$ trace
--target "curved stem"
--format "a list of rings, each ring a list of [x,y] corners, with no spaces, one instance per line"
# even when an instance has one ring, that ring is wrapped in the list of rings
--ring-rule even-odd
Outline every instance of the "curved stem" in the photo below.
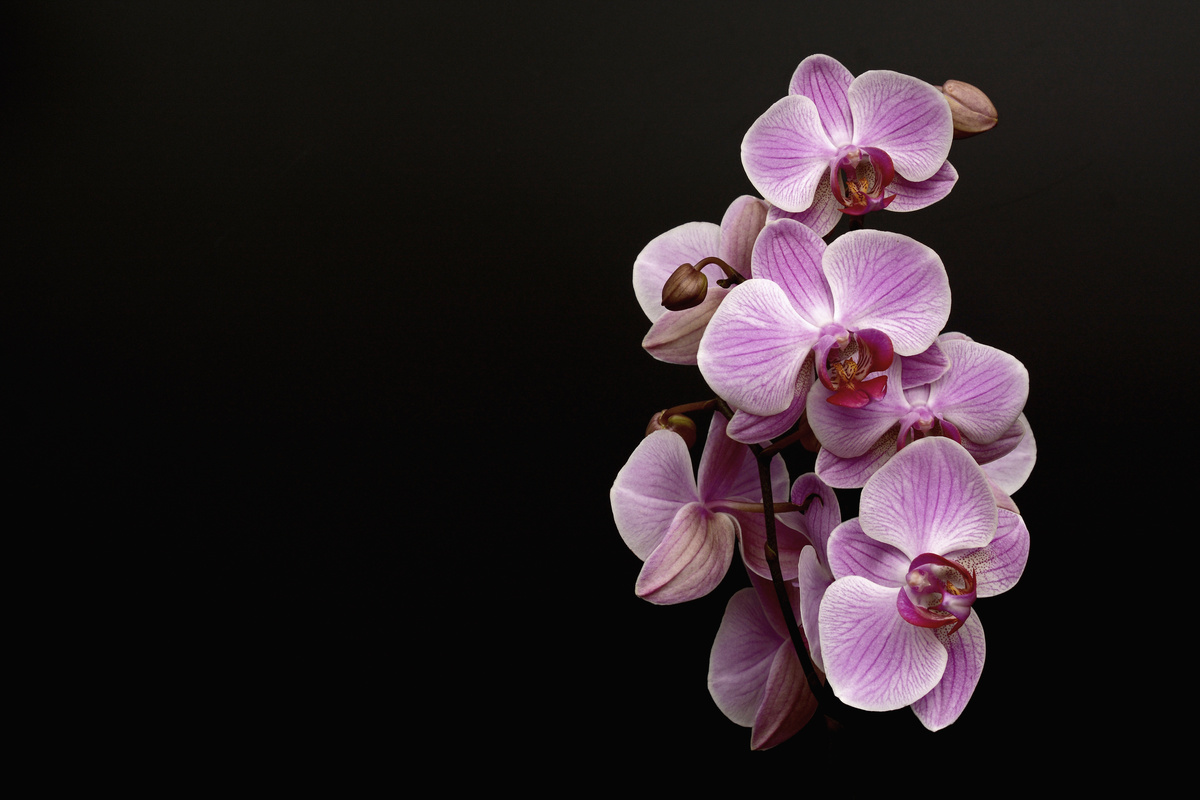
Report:
[[[783,618],[810,689],[818,703],[817,714],[821,713],[821,707],[830,708],[830,694],[819,679],[806,647],[786,590],[779,561],[773,496],[770,472],[771,453],[764,456],[766,450],[757,444],[748,445],[756,457],[763,499],[766,540],[764,551]],[[805,506],[810,501],[806,499]]]
[[[694,265],[694,269],[698,271],[708,264],[717,264],[725,273],[728,278],[717,281],[718,285],[725,289],[743,282],[747,279],[724,261],[717,257],[710,256],[701,260]]]

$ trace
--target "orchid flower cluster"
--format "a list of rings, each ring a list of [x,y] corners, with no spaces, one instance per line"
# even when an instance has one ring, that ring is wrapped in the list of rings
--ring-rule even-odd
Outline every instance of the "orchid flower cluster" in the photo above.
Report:
[[[1031,472],[1037,448],[1023,411],[1028,392],[1028,373],[1015,357],[960,333],[943,332],[952,302],[947,271],[935,250],[906,236],[864,227],[864,216],[876,211],[913,212],[946,198],[959,176],[947,159],[952,142],[994,126],[996,110],[979,89],[953,80],[940,87],[891,71],[870,71],[855,77],[834,58],[815,54],[799,64],[785,97],[764,112],[743,138],[741,163],[760,196],[734,199],[720,223],[683,224],[653,239],[636,258],[632,276],[637,299],[652,324],[642,346],[661,362],[696,366],[716,397],[662,410],[617,476],[610,495],[616,528],[643,564],[634,591],[652,604],[674,604],[705,596],[722,582],[738,552],[752,584],[732,597],[714,637],[707,680],[712,699],[731,720],[750,729],[753,749],[775,747],[816,718],[837,717],[841,705],[875,712],[910,707],[925,728],[936,731],[956,721],[974,692],[984,666],[985,638],[975,601],[1004,593],[1018,581],[1028,558],[1029,533],[1012,497]],[[780,451],[795,443],[816,454],[813,470],[791,480]],[[689,413],[713,412],[696,474],[690,453],[698,433]],[[858,517],[842,520],[836,490],[861,489]],[[843,216],[850,229],[826,242]]]

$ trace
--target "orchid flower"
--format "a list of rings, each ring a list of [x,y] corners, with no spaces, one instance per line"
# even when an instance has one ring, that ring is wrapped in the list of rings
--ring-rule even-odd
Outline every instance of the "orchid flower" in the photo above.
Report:
[[[1028,372],[1015,357],[957,334],[943,334],[938,340],[938,350],[950,363],[929,383],[916,383],[908,374],[921,375],[929,359],[896,359],[885,374],[891,384],[905,388],[862,408],[848,408],[826,402],[832,394],[822,387],[814,387],[807,400],[808,421],[823,448],[816,468],[823,478],[837,488],[857,488],[891,456],[912,440],[930,435],[944,435],[966,446],[979,463],[994,461],[1017,447],[1024,430],[1017,422],[1028,395]]]
[[[718,708],[733,722],[751,729],[751,748],[757,750],[774,747],[800,731],[817,710],[817,703],[806,679],[782,615],[774,588],[770,581],[750,573],[753,587],[740,590],[729,600],[711,650],[708,677],[709,691]],[[796,614],[796,590],[788,583],[788,593]]]
[[[819,620],[822,655],[829,684],[840,700],[856,708],[882,711],[911,706],[923,725],[934,731],[952,723],[966,706],[982,672],[985,655],[984,631],[973,605],[977,598],[994,596],[1011,588],[1019,579],[1028,557],[1029,534],[1019,514],[997,507],[987,477],[963,447],[947,437],[929,437],[907,445],[865,483],[860,499],[860,516],[839,525],[828,539],[829,568],[835,578],[820,602]]]
[[[737,410],[758,417],[774,417],[772,429],[782,433],[800,417],[811,384],[806,365],[811,354],[817,379],[832,392],[830,402],[857,407],[882,398],[887,391],[886,378],[870,374],[887,369],[895,355],[917,355],[932,345],[950,313],[950,292],[946,271],[935,251],[903,235],[873,230],[850,231],[826,246],[817,234],[800,223],[785,219],[768,225],[759,236],[751,256],[755,277],[733,288],[709,322],[697,354],[698,367],[711,388]],[[746,438],[735,419],[729,435],[742,441]]]
[[[959,176],[946,160],[954,134],[951,108],[940,90],[916,78],[891,71],[869,71],[855,78],[841,63],[826,55],[806,57],[793,75],[788,96],[778,101],[751,126],[742,143],[742,161],[749,179],[765,198],[784,214],[811,227],[821,236],[832,230],[841,214],[860,215],[875,210],[911,211],[928,206],[948,194]]]
[[[620,471],[609,494],[618,531],[631,550],[645,563],[635,586],[636,595],[656,604],[673,604],[701,597],[714,589],[724,577],[732,560],[735,541],[740,539],[744,560],[750,569],[765,577],[771,576],[764,554],[766,535],[760,480],[756,459],[749,448],[726,437],[724,416],[714,413],[698,470],[698,478],[693,476],[690,456],[681,435],[661,429],[646,436]],[[779,515],[776,528],[778,549],[786,580],[795,580],[795,560],[808,540],[782,518],[796,515],[791,512]],[[772,495],[782,501],[787,493],[788,476],[782,458],[777,455],[771,461]]]
[[[704,222],[686,223],[658,236],[643,249],[634,262],[633,283],[637,300],[653,325],[643,341],[643,347],[656,359],[677,364],[695,364],[697,347],[708,321],[729,291],[716,283],[727,276],[714,262],[700,269],[709,280],[706,296],[697,306],[672,312],[662,305],[663,286],[682,264],[696,264],[711,257],[718,257],[744,277],[751,276],[750,255],[755,240],[765,223],[768,205],[762,200],[742,195],[729,206],[720,226]]]

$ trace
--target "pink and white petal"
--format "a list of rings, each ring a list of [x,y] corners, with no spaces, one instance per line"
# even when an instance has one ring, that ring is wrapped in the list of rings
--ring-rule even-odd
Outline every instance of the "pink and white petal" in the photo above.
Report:
[[[791,642],[787,641],[780,645],[773,659],[764,689],[763,697],[753,724],[750,747],[755,750],[768,749],[782,743],[800,731],[812,717],[817,708],[817,702],[810,689]]]
[[[770,570],[765,556],[766,534],[764,514],[760,512],[724,512],[734,515],[739,522],[740,532],[741,553],[747,568],[762,578],[770,579]],[[785,515],[778,515],[776,521],[776,542],[782,576],[785,581],[792,581],[796,579],[796,567],[801,550],[810,543],[805,534],[789,525],[779,518]],[[799,515],[789,514],[789,517]]]
[[[711,507],[716,502],[723,500],[742,500],[750,502],[761,502],[762,494],[756,459],[750,448],[729,438],[726,434],[727,421],[723,414],[713,413],[697,472],[697,483],[701,500]]]
[[[698,306],[681,311],[667,311],[655,321],[641,344],[651,356],[667,363],[686,365],[695,365],[699,343],[710,319],[729,291],[711,283],[705,298]]]
[[[691,504],[681,509],[662,541],[645,562],[635,587],[636,595],[655,604],[674,604],[702,597],[712,591],[723,579],[731,563],[737,534],[737,522],[727,514],[710,512],[698,504]]]
[[[617,528],[624,541],[640,559],[645,560],[659,546],[678,513],[685,505],[699,503],[699,494],[692,471],[691,460],[687,446],[678,434],[666,430],[653,432],[642,440],[620,471],[610,491],[610,499]]]
[[[890,431],[882,437],[864,454],[854,458],[844,459],[823,448],[818,455],[816,463],[816,473],[833,488],[852,489],[862,488],[866,481],[886,463],[896,451],[896,437],[899,429]]]
[[[817,550],[817,553],[823,564],[826,560],[826,544],[833,530],[842,522],[840,508],[836,495],[832,488],[814,473],[810,472],[798,477],[792,487],[790,495],[791,502],[797,505],[803,505],[811,495],[816,495],[817,499],[813,499],[804,515],[793,513],[782,515],[786,521],[793,521],[787,518],[796,517],[796,529],[801,531]]]
[[[911,408],[900,386],[900,359],[895,359],[889,369],[883,373],[888,379],[886,395],[860,408],[848,408],[828,402],[835,393],[819,382],[814,384],[807,401],[807,417],[809,424],[822,447],[843,458],[853,458],[868,452],[882,436],[899,423]]]
[[[801,555],[798,568],[801,624],[808,642],[810,655],[815,666],[824,673],[825,669],[821,651],[819,617],[820,604],[825,592],[834,580],[832,574],[819,562],[814,548],[805,548]]]
[[[782,435],[795,425],[804,410],[802,399],[807,397],[807,389],[799,390],[788,408],[778,414],[762,416],[751,414],[743,410],[736,410],[728,429],[730,437],[737,441],[751,444],[770,440]]]
[[[901,371],[901,385],[906,390],[931,383],[941,377],[951,366],[948,358],[940,346],[941,336],[939,339],[923,352],[914,356],[907,356],[896,360],[902,362]]]
[[[939,256],[930,248],[906,236],[878,230],[860,230],[846,233],[829,245],[824,256],[824,269],[834,300],[837,321],[851,329],[877,329],[890,336],[896,355],[911,356],[921,353],[933,344],[949,316],[951,296],[947,273]]]
[[[917,717],[928,730],[935,731],[942,729],[957,720],[973,693],[983,670],[986,651],[983,628],[976,613],[972,613],[964,624],[953,634],[947,635],[944,628],[937,629],[939,640],[947,650],[948,658],[943,677],[930,693],[913,703],[912,708]]]
[[[911,557],[924,553],[944,554],[949,552],[987,546],[996,534],[997,508],[987,478],[965,449],[953,440],[942,437],[928,437],[909,444],[893,456],[863,487],[860,502],[860,522],[866,535],[898,548]]]
[[[797,378],[794,397],[788,408],[778,414],[762,416],[753,414],[741,409],[737,409],[727,428],[727,435],[736,441],[751,444],[764,442],[782,435],[793,427],[804,411],[807,396],[814,382],[813,373],[814,358],[811,352],[806,359]]]
[[[826,247],[822,239],[811,229],[791,219],[781,219],[763,230],[756,243],[753,256],[755,275],[773,282],[781,287],[798,315],[816,330],[832,320],[834,305],[829,286],[824,274],[823,257]]]
[[[812,205],[816,187],[837,149],[830,141],[823,127],[815,104],[811,99],[798,95],[789,95],[776,102],[753,124],[744,137],[741,148],[742,163],[751,182],[766,200],[788,211],[803,211]]]
[[[942,199],[950,193],[958,179],[958,173],[947,160],[934,176],[923,181],[912,181],[897,175],[885,191],[895,195],[894,200],[886,207],[888,211],[909,212],[924,208]]]
[[[827,589],[819,613],[822,651],[828,682],[837,697],[849,706],[871,711],[888,711],[910,705],[929,693],[943,677],[948,658],[947,651],[932,630],[908,624],[896,610],[897,589],[877,586],[866,578],[851,576],[836,581]]]
[[[848,98],[848,90],[854,79],[853,74],[839,62],[831,57],[819,54],[807,57],[798,67],[791,80],[789,94],[804,95],[813,100],[824,128],[831,142],[836,146],[852,143],[854,125]]]
[[[678,267],[685,263],[695,264],[699,260],[717,254],[720,243],[720,227],[713,223],[703,222],[690,222],[672,229],[651,240],[636,258],[633,270],[633,284],[636,298],[649,319],[654,322],[668,310],[662,306],[662,289],[667,280]],[[704,271],[709,277],[710,285],[716,283],[706,267]],[[714,266],[720,277],[724,277],[724,273]]]
[[[1007,352],[975,342],[945,341],[941,346],[950,359],[952,365],[945,375],[930,386],[928,402],[935,413],[954,424],[964,436],[977,443],[987,443],[998,439],[1013,426],[1027,401],[1029,387],[1028,372],[1021,362]]]
[[[790,641],[790,635],[780,607],[778,597],[772,579],[762,577],[753,572],[748,570],[747,574],[758,598],[763,613],[777,635],[780,641]],[[799,607],[799,590],[794,581],[785,581],[784,587],[795,619],[800,620]]]
[[[1010,495],[1020,489],[1031,473],[1036,461],[1036,443],[1027,419],[1023,412],[1018,418],[1016,425],[1021,427],[1022,435],[1016,447],[1005,455],[982,464],[984,471],[1001,490]],[[978,454],[973,452],[978,462]]]
[[[827,542],[826,557],[826,566],[836,578],[855,576],[868,579],[874,584],[890,588],[898,588],[903,585],[913,557],[898,549],[872,538],[863,532],[859,518],[853,518],[836,527]]]
[[[819,236],[824,236],[831,232],[844,215],[841,211],[842,206],[837,202],[830,188],[828,169],[822,173],[821,179],[816,187],[812,204],[806,210],[798,212],[788,212],[776,206],[770,206],[767,222],[769,224],[780,219],[791,219],[802,224],[811,229]]]
[[[983,548],[947,554],[947,558],[975,571],[978,597],[991,597],[1002,593],[1013,587],[1019,580],[1027,563],[1030,546],[1030,536],[1022,516],[1006,509],[999,509],[997,535],[990,544]]]
[[[767,681],[775,656],[783,640],[768,622],[754,589],[746,588],[734,593],[727,605],[711,650],[708,675],[708,688],[718,708],[732,721],[744,727],[753,725],[764,695]]]
[[[992,463],[1010,454],[1016,449],[1023,439],[1025,432],[1018,419],[1005,433],[995,440],[985,444],[976,443],[964,436],[961,442],[978,464],[984,467],[984,472],[989,473],[987,468]],[[1029,464],[1030,470],[1033,464]]]
[[[769,205],[764,200],[744,194],[735,200],[728,208],[721,222],[720,248],[718,253],[711,254],[719,257],[746,278],[752,277],[751,254],[758,235],[766,224]],[[716,283],[710,277],[710,290]]]
[[[949,105],[939,90],[919,79],[888,70],[877,70],[864,73],[856,78],[848,89],[848,100],[854,120],[853,140],[856,145],[883,149],[892,160],[897,173],[911,181],[922,181],[934,176],[945,162],[953,140],[953,122]]]
[[[817,338],[815,331],[799,317],[782,289],[770,280],[752,279],[735,287],[724,300],[712,318],[698,349],[697,360],[701,373],[714,392],[735,407],[762,416],[777,414],[787,409],[793,403],[799,373]]]

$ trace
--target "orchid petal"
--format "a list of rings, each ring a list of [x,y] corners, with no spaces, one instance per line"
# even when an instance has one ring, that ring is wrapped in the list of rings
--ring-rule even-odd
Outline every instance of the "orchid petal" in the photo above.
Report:
[[[948,657],[946,649],[931,629],[914,626],[904,621],[896,611],[896,589],[877,585],[866,578],[851,576],[836,580],[827,590],[821,604],[819,618],[823,658],[829,683],[837,697],[850,706],[871,711],[894,710],[911,704],[930,692],[943,677]]]
[[[968,569],[974,570],[978,597],[988,597],[1000,594],[1013,587],[1019,580],[1027,563],[1030,546],[1030,535],[1022,516],[1005,509],[998,509],[997,535],[990,544],[980,549],[950,553],[946,557]]]
[[[942,199],[950,193],[960,176],[948,160],[933,176],[923,181],[911,181],[901,176],[896,176],[891,184],[887,186],[887,191],[894,194],[894,198],[888,207],[890,211],[909,212],[924,208]]]
[[[950,289],[946,271],[938,255],[927,246],[899,234],[874,230],[860,230],[846,233],[829,245],[824,254],[825,273],[833,296],[837,322],[854,329],[872,328],[884,332],[892,341],[894,352],[902,357],[920,354],[936,341],[937,335],[948,319],[950,308]]]
[[[730,292],[710,321],[698,351],[697,360],[701,373],[715,393],[735,407],[762,416],[777,414],[788,408],[794,400],[799,373],[817,337],[816,332],[796,313],[783,290],[770,280],[750,279]]]
[[[685,263],[694,264],[703,259],[717,254],[720,243],[720,229],[716,224],[705,222],[690,222],[672,229],[660,235],[647,244],[635,260],[633,271],[633,284],[636,297],[644,312],[653,323],[668,311],[662,304],[662,289],[667,280],[678,267]],[[709,277],[710,285],[715,285],[715,278],[725,276],[718,266],[713,265],[702,270]]]
[[[799,95],[789,95],[776,102],[753,124],[744,137],[741,148],[742,163],[751,182],[766,200],[788,211],[803,211],[812,205],[816,187],[837,149],[830,141],[822,125],[817,108],[812,99]]]
[[[996,534],[997,509],[986,476],[962,446],[945,437],[927,437],[909,444],[889,460],[864,486],[860,500],[860,522],[866,535],[898,548],[911,558],[924,553],[942,554],[953,551],[987,546]]]
[[[699,344],[709,321],[729,291],[710,283],[706,297],[698,306],[680,311],[671,311],[664,309],[665,313],[657,318],[641,344],[651,356],[663,362],[685,365],[695,365]]]
[[[735,593],[728,602],[710,653],[708,680],[709,691],[719,709],[732,721],[744,727],[750,727],[754,724],[774,659],[782,640],[767,620],[754,589],[746,588]]]
[[[737,522],[727,514],[710,512],[697,502],[686,506],[677,514],[661,543],[648,557],[638,578],[635,589],[637,596],[656,604],[674,604],[698,598],[711,592],[723,579],[731,563],[737,534]]]
[[[854,120],[854,144],[882,148],[891,158],[898,173],[911,181],[923,181],[934,176],[945,162],[952,143],[953,123],[949,104],[936,88],[914,77],[887,70],[876,70],[864,73],[856,78],[848,89],[848,100]]]
[[[929,384],[941,377],[950,368],[950,362],[940,345],[941,337],[928,348],[918,355],[902,357],[903,367],[902,385],[905,390]]]
[[[821,122],[831,143],[837,146],[851,143],[853,134],[853,123],[848,97],[848,90],[854,79],[854,75],[838,61],[828,56],[819,54],[807,57],[798,67],[791,80],[789,94],[808,96],[815,104]]]
[[[726,211],[720,226],[720,243],[719,252],[708,254],[718,256],[746,279],[752,277],[751,266],[751,255],[755,241],[767,221],[768,205],[764,200],[747,195],[743,195],[735,200]],[[710,279],[710,291],[715,282]]]
[[[891,588],[901,587],[910,568],[911,556],[892,546],[872,538],[863,531],[860,518],[854,518],[844,522],[834,529],[827,544],[827,557],[826,566],[837,579],[853,575],[871,580],[875,584]]]
[[[1025,430],[1018,419],[1000,437],[993,441],[982,445],[964,437],[960,442],[968,451],[977,463],[986,468],[984,473],[988,473],[988,466],[1013,452],[1021,443],[1025,434]],[[1028,463],[1028,468],[1032,470],[1032,463]]]
[[[770,569],[765,557],[766,533],[764,514],[760,512],[725,512],[732,514],[739,522],[741,535],[740,539],[742,557],[748,569],[764,578],[771,578]],[[777,515],[776,523],[776,545],[783,581],[793,581],[796,577],[796,567],[800,553],[810,542],[804,534],[779,518],[784,515]],[[793,514],[787,516],[799,516]]]
[[[780,219],[791,219],[804,225],[822,237],[830,233],[843,217],[841,210],[842,206],[838,203],[831,190],[829,180],[829,173],[826,169],[816,187],[812,203],[806,210],[798,212],[790,212],[772,205],[768,213],[767,221],[768,225]]]
[[[779,602],[772,578],[760,576],[752,571],[747,570],[748,577],[760,603],[762,612],[778,637],[779,641],[789,640],[790,636]],[[784,581],[784,588],[795,619],[799,620],[799,589],[794,581]]]
[[[819,619],[820,604],[827,589],[834,581],[832,574],[819,561],[815,550],[811,546],[802,551],[798,568],[798,577],[800,600],[800,614],[802,626],[808,641],[810,657],[818,670],[825,671],[821,650]]]
[[[834,490],[815,474],[810,472],[798,477],[792,487],[791,494],[791,502],[796,505],[803,505],[811,495],[816,495],[818,499],[813,499],[804,515],[795,515],[800,519],[796,527],[816,548],[818,556],[823,563],[827,563],[826,552],[826,544],[833,530],[842,522],[839,504]]]
[[[727,428],[727,434],[736,441],[750,444],[768,441],[784,434],[793,426],[803,413],[809,390],[813,383],[813,361],[811,353],[802,367],[796,383],[794,397],[788,408],[778,414],[768,415],[754,415],[742,409],[737,409]]]
[[[1023,434],[1016,447],[998,459],[983,463],[984,472],[1004,492],[1011,495],[1021,488],[1031,473],[1036,460],[1036,443],[1027,419],[1022,412],[1014,426],[1022,428]],[[970,447],[977,461],[979,457]]]
[[[983,629],[976,612],[972,614],[954,634],[947,634],[944,628],[936,629],[936,635],[947,651],[948,657],[942,678],[929,693],[912,704],[913,711],[924,726],[931,731],[937,731],[956,721],[972,696],[983,669],[986,651]]]
[[[765,228],[756,242],[753,257],[756,276],[772,281],[781,287],[797,313],[814,328],[819,328],[831,320],[833,315],[833,299],[822,267],[822,256],[827,247],[815,232],[794,220],[782,219]]]
[[[800,731],[817,710],[817,702],[810,689],[792,644],[788,641],[779,646],[772,661],[761,702],[752,729],[751,748],[755,750],[768,749],[782,743]]]
[[[757,462],[750,448],[729,438],[726,434],[727,420],[721,413],[713,413],[707,437],[697,472],[698,491],[702,502],[710,505],[719,500],[731,499],[760,502],[762,498]]]
[[[1012,427],[1025,404],[1028,395],[1029,377],[1024,365],[1008,353],[976,342],[948,341],[941,345],[953,365],[944,376],[930,386],[928,404],[939,416],[952,423],[972,442],[984,444],[996,440]]]
[[[895,426],[874,443],[864,454],[851,458],[842,458],[824,448],[819,452],[816,464],[816,473],[832,487],[846,489],[861,488],[871,476],[881,468],[896,452],[896,436],[899,426]]]
[[[670,431],[654,431],[643,439],[618,474],[610,493],[610,499],[617,528],[624,541],[639,558],[645,560],[661,542],[671,524],[682,507],[700,499],[692,469],[690,455],[682,437]]]

